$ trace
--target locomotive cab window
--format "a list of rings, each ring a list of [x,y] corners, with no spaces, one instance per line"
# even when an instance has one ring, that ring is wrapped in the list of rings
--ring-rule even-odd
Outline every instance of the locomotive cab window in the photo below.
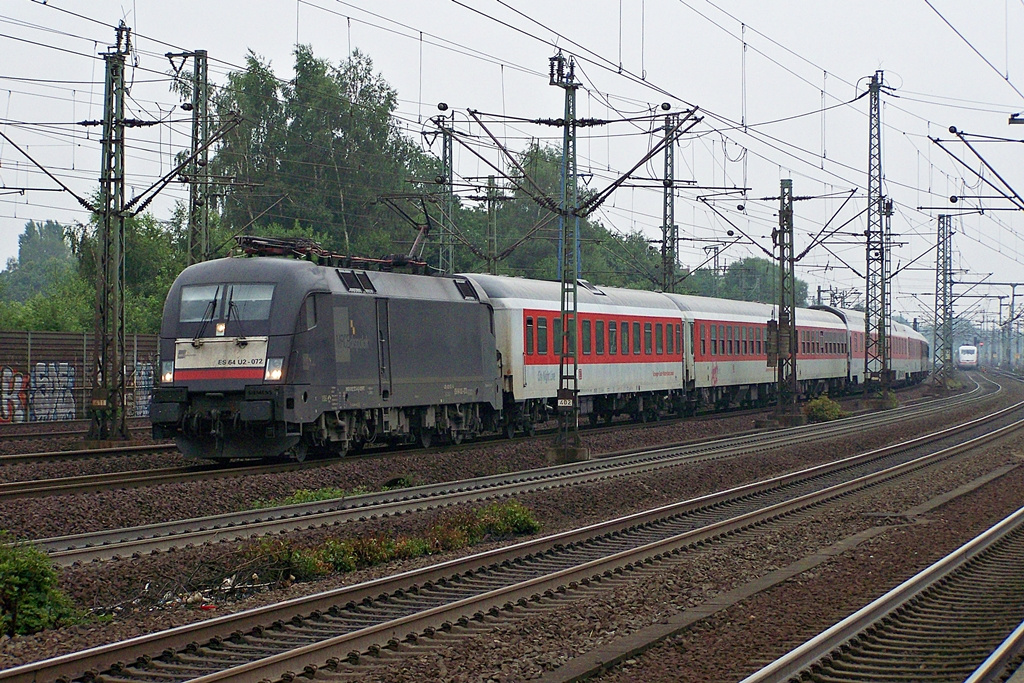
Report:
[[[273,284],[233,284],[228,286],[227,297],[227,306],[228,310],[225,317],[229,318],[233,316],[240,320],[255,321],[269,319],[274,288]]]
[[[316,312],[316,301],[314,296],[308,296],[303,302],[299,316],[299,323],[303,331],[315,328],[317,323]]]
[[[185,323],[192,322],[200,322],[204,320],[211,320],[220,313],[221,286],[217,285],[191,285],[182,287],[179,314],[179,322]]]

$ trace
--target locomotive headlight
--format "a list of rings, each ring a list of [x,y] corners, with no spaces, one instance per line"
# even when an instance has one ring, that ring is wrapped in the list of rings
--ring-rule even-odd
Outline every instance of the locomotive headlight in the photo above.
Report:
[[[264,381],[280,381],[283,377],[283,358],[268,358],[266,363]]]
[[[161,361],[161,372],[160,381],[164,384],[169,384],[173,383],[174,375],[174,361]]]
[[[216,336],[220,337],[225,335],[226,327],[226,323],[222,322],[218,322],[216,325],[215,332]]]

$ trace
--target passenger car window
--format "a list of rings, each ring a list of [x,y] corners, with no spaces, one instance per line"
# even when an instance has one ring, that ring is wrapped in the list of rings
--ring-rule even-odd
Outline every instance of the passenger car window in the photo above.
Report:
[[[537,353],[540,355],[546,355],[548,351],[547,317],[537,317]]]
[[[525,350],[527,355],[533,355],[534,351],[534,321],[532,317],[526,317],[525,338]]]
[[[608,351],[609,355],[613,355],[618,352],[617,343],[617,322],[613,321],[608,321]]]

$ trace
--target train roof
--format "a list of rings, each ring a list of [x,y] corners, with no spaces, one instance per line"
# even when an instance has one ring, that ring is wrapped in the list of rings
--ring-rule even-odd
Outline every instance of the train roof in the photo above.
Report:
[[[535,301],[549,302],[559,306],[561,299],[560,282],[548,281],[484,274],[466,274],[465,277],[481,288],[492,302],[504,300]],[[577,289],[577,303],[621,307],[676,310],[676,306],[663,293],[612,287],[600,287],[581,280]]]
[[[443,277],[326,266],[290,257],[261,256],[257,257],[231,257],[206,261],[186,268],[177,278],[175,286],[221,282],[271,282],[282,286],[285,297],[300,297],[311,291],[326,291],[373,295],[377,294],[409,299],[461,301],[478,301],[481,297],[480,292],[468,284],[467,278],[459,276]]]
[[[890,320],[891,332],[894,335],[903,336],[923,342],[927,343],[928,339],[919,332],[910,326],[895,320]],[[850,329],[856,331],[863,331],[865,323],[865,311],[849,309],[834,309],[847,318]]]

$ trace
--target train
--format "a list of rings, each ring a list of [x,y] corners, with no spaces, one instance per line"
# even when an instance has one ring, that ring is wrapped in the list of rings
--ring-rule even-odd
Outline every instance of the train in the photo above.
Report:
[[[979,358],[977,346],[972,345],[963,345],[958,348],[956,363],[957,367],[961,369],[977,369],[979,365]]]
[[[310,453],[346,454],[376,443],[458,443],[485,433],[528,434],[553,415],[560,379],[561,283],[486,274],[432,275],[398,271],[393,261],[374,262],[329,255],[314,244],[249,238],[241,255],[194,264],[181,272],[168,292],[159,333],[160,380],[149,410],[155,439],[173,438],[188,457],[214,460],[286,456],[301,461]],[[577,380],[580,417],[595,424],[625,415],[637,421],[732,406],[766,406],[775,398],[776,368],[768,363],[770,327],[776,310],[768,304],[602,286],[579,280],[577,295]],[[825,306],[797,309],[797,378],[801,395],[837,394],[864,383],[864,313]],[[928,341],[909,326],[892,322],[890,363],[894,382],[918,382],[929,373]]]

